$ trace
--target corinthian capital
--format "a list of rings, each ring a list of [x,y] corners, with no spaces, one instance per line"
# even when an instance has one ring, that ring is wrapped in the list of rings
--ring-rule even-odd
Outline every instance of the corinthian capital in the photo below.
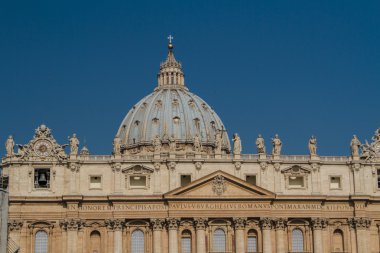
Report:
[[[233,218],[233,222],[235,227],[235,229],[244,229],[247,221],[247,218],[237,217],[235,218]]]
[[[176,218],[168,218],[166,219],[167,225],[169,230],[177,230],[178,228],[179,223],[180,219]]]
[[[356,229],[367,229],[369,228],[371,224],[371,220],[369,218],[363,217],[354,217],[352,220],[353,224]]]
[[[154,231],[155,230],[162,230],[163,228],[163,224],[164,226],[165,221],[164,219],[160,219],[156,218],[157,219],[151,219],[151,225]]]
[[[278,230],[284,230],[285,228],[287,219],[283,218],[278,218],[274,220],[275,229]]]
[[[320,229],[326,228],[327,224],[327,220],[324,218],[313,218],[311,221],[313,229],[314,230],[322,230]]]
[[[194,220],[195,226],[197,230],[205,230],[205,227],[206,229],[208,219],[206,218],[194,218]]]
[[[20,230],[21,229],[23,225],[22,221],[14,220],[10,220],[8,223],[8,227],[9,231],[18,230]]]
[[[80,219],[66,219],[62,221],[61,220],[60,225],[63,229],[72,231],[80,229],[84,224],[84,222]]]
[[[262,228],[262,229],[267,230],[268,230],[272,229],[273,223],[273,222],[272,218],[264,217],[265,218],[261,218],[260,223],[260,224]]]

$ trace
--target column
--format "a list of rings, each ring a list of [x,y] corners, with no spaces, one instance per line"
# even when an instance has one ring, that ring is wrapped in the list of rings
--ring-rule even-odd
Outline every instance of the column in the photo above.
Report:
[[[356,240],[357,242],[355,227],[355,223],[354,218],[352,218],[348,219],[348,220],[350,235],[351,252],[352,253],[357,253],[357,247]]]
[[[197,253],[206,253],[206,236],[205,232],[207,223],[207,218],[196,218],[194,219],[196,230],[196,238],[197,236],[196,245]]]
[[[262,218],[260,221],[260,223],[262,228],[263,242],[263,253],[272,253],[272,248],[271,235],[272,223],[272,219],[270,218]]]
[[[371,224],[371,220],[369,218],[363,217],[356,217],[352,220],[354,220],[354,224],[356,229],[357,241],[357,252],[360,253],[370,253],[369,242],[369,236],[370,236],[368,231]]]
[[[110,219],[106,219],[105,222],[105,224],[107,228],[107,235],[106,248],[106,252],[113,252],[114,246],[113,248],[114,237],[113,222],[114,221]]]
[[[325,228],[327,223],[326,219],[320,218],[313,218],[311,222],[312,222],[313,234],[313,243],[314,253],[323,253],[323,244],[322,229]]]
[[[276,241],[276,253],[285,253],[284,234],[284,230],[286,225],[286,219],[282,218],[279,218],[274,221],[275,223]]]
[[[244,252],[246,251],[245,242],[245,227],[247,219],[248,218],[244,218],[238,217],[240,218],[234,218],[233,220],[235,228],[235,251],[238,252]]]
[[[124,221],[120,219],[116,219],[114,220],[113,221],[114,239],[114,253],[122,253],[122,230],[124,225]]]
[[[153,253],[161,253],[161,246],[162,248],[161,241],[161,235],[164,223],[164,219],[151,219],[151,223],[153,231]]]
[[[78,219],[67,219],[62,222],[61,221],[61,225],[67,232],[67,253],[70,253],[77,252],[77,244],[78,232],[79,228],[83,225],[83,221],[82,221]]]
[[[168,218],[167,220],[169,235],[169,253],[178,253],[178,231],[179,219],[177,218]]]

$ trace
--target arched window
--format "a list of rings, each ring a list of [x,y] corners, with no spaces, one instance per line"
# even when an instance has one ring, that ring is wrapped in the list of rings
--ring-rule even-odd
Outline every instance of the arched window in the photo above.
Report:
[[[303,234],[302,230],[298,229],[294,229],[292,232],[292,251],[295,252],[303,252],[304,250],[304,241]]]
[[[44,231],[40,230],[42,231],[38,231],[35,236],[35,253],[47,253],[48,251],[48,234]]]
[[[144,253],[145,251],[145,242],[144,233],[140,230],[138,229],[134,231],[133,232],[131,235],[131,253]]]
[[[225,233],[223,229],[217,229],[214,231],[213,242],[213,251],[216,252],[225,252],[226,250],[226,237]]]
[[[191,238],[191,232],[189,230],[185,230],[182,232],[181,243],[181,253],[191,253],[191,243],[192,245]]]
[[[101,251],[101,236],[99,232],[95,230],[96,231],[92,231],[90,235],[90,252],[93,253],[100,253]]]
[[[248,231],[247,246],[247,251],[248,253],[252,253],[257,252],[257,232],[254,230],[252,229]]]
[[[344,245],[343,232],[340,230],[338,229],[334,231],[333,236],[333,251],[336,252],[344,252]]]

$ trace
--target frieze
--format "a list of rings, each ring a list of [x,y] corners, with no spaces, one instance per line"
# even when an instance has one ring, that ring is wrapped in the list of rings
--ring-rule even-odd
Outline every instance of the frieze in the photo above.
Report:
[[[108,204],[82,204],[81,206],[73,205],[68,205],[68,210],[71,211],[90,212],[109,211],[124,211],[128,212],[145,211],[167,211],[168,209],[173,210],[272,210],[287,211],[285,210],[304,211],[308,211],[312,210],[333,212],[340,211],[347,211],[352,212],[355,208],[347,204],[333,204],[323,205],[316,203],[274,203],[274,204],[259,202],[187,202],[172,202],[167,205],[160,203],[155,204],[151,203],[140,203],[107,205]]]

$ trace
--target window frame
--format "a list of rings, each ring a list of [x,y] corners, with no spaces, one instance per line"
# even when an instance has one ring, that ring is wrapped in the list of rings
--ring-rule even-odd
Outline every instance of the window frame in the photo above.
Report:
[[[38,229],[34,234],[33,249],[33,253],[45,253],[45,252],[42,252],[36,251],[37,243],[37,234],[40,233],[44,233],[46,235],[46,253],[48,253],[49,251],[49,235],[48,231],[47,231],[44,229]]]
[[[134,253],[133,248],[133,234],[137,232],[141,232],[143,241],[143,252],[146,252],[146,248],[147,244],[146,236],[145,232],[141,229],[137,227],[138,228],[136,228],[131,232],[130,237],[130,252],[133,253]]]
[[[55,175],[52,175],[52,171],[53,171],[51,167],[45,166],[39,166],[37,167],[33,167],[32,172],[32,187],[33,191],[51,191],[52,189],[52,177]],[[48,187],[36,187],[36,180],[35,182],[36,175],[36,171],[38,170],[47,170],[49,174],[49,179],[48,184],[47,182]]]
[[[89,175],[89,189],[92,190],[102,190],[103,188],[103,181],[102,177],[104,176],[100,175],[97,175],[93,174],[95,175]],[[91,187],[91,178],[93,177],[99,177],[100,179],[100,187]]]
[[[342,181],[342,176],[340,175],[329,175],[329,189],[332,190],[342,190],[343,180]],[[332,182],[332,178],[339,178],[339,186],[338,188],[334,188],[331,186]]]
[[[192,183],[193,175],[190,173],[180,173],[179,175],[179,179],[180,187],[184,187]],[[188,184],[184,186],[182,186],[182,176],[190,176],[190,180],[189,184]]]
[[[249,174],[244,174],[245,178],[245,182],[251,185],[256,186],[258,185],[258,177],[257,173],[251,173]],[[251,184],[247,181],[247,177],[255,177],[255,184]]]

